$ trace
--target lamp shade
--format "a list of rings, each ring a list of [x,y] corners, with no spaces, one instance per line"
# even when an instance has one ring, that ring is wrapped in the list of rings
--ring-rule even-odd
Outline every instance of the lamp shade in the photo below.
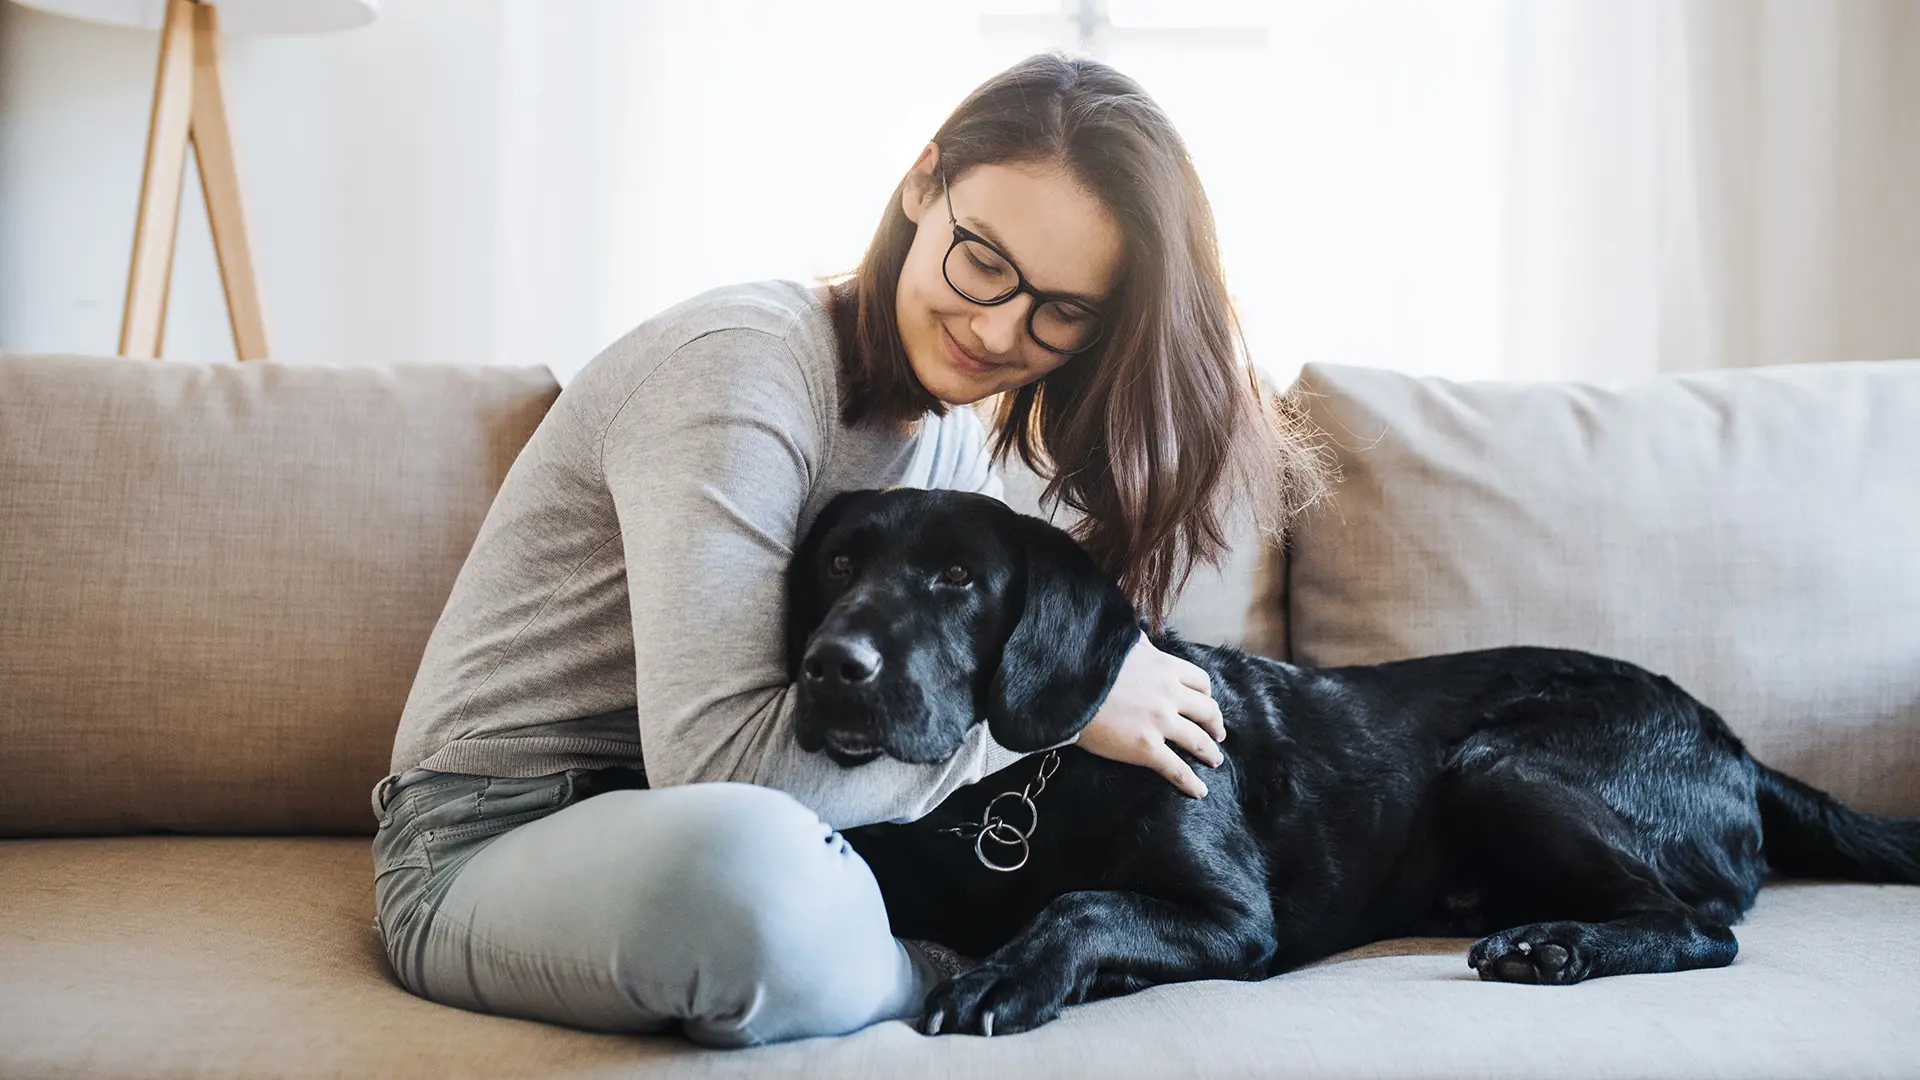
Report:
[[[221,0],[213,5],[218,12],[222,34],[280,34],[331,31],[361,26],[373,20],[378,0]],[[167,6],[166,0],[15,0],[24,6],[95,22],[155,29],[162,27]]]

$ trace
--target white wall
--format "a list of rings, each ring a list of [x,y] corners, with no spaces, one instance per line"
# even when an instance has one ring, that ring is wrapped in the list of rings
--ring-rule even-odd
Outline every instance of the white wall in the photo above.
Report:
[[[498,58],[497,8],[446,1],[391,4],[370,28],[335,35],[227,40],[228,91],[251,230],[275,355],[288,360],[350,362],[497,360],[490,308],[497,144],[491,116]],[[117,344],[157,53],[157,34],[84,23],[0,3],[0,348],[112,353]],[[230,358],[232,345],[197,180],[190,164],[163,354],[191,358]]]

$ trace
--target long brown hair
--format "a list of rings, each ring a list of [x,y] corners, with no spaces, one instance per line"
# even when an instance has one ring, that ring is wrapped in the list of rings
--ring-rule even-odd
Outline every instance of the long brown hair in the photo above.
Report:
[[[1266,533],[1279,530],[1326,489],[1318,453],[1297,410],[1264,391],[1249,361],[1223,277],[1211,209],[1183,142],[1159,106],[1133,80],[1096,61],[1044,53],[1027,59],[981,85],[947,118],[933,138],[949,181],[987,163],[1058,166],[1106,206],[1125,236],[1123,278],[1105,308],[1107,329],[1099,345],[1000,400],[994,455],[1001,462],[1013,451],[1049,483],[1041,499],[1081,513],[1074,535],[1158,628],[1197,561],[1217,563],[1226,550],[1230,516],[1241,506]],[[895,306],[899,278],[915,234],[898,187],[855,274],[831,284],[834,321],[848,388],[841,418],[849,425],[870,419],[902,419],[945,408],[914,377],[900,337]]]

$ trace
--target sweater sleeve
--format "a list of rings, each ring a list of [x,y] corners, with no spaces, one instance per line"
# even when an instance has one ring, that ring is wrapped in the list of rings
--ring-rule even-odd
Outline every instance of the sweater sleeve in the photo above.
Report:
[[[850,770],[800,748],[794,736],[797,690],[789,680],[784,657],[784,576],[822,454],[805,374],[783,340],[760,330],[728,329],[706,334],[679,348],[647,375],[614,413],[601,444],[601,469],[618,517],[632,614],[637,706],[642,756],[650,783],[659,787],[706,781],[742,781],[787,791],[836,828],[923,817],[950,793],[1021,758],[992,740],[985,724],[976,724],[956,756],[939,764],[907,764],[886,757]]]

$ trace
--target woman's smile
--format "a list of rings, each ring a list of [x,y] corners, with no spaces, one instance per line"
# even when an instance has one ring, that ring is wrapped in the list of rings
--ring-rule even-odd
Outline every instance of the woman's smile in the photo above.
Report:
[[[967,375],[980,376],[989,375],[1006,365],[988,361],[963,347],[949,330],[942,326],[941,333],[950,358],[956,368]]]

